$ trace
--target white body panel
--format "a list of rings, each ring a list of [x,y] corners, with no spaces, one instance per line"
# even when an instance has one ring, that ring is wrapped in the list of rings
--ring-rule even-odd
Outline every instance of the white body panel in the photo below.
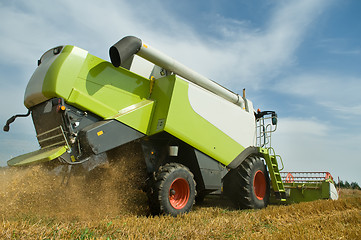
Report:
[[[145,78],[150,78],[151,73],[155,65],[145,59],[142,58],[136,55],[135,55],[132,62],[131,66],[129,70]]]
[[[339,198],[337,190],[333,183],[329,183],[330,187],[330,199],[335,200],[337,200]]]
[[[188,91],[189,101],[194,111],[213,125],[244,147],[254,146],[256,137],[255,119],[251,102],[248,100],[249,113],[240,107],[210,92],[191,83],[189,83],[189,89]]]

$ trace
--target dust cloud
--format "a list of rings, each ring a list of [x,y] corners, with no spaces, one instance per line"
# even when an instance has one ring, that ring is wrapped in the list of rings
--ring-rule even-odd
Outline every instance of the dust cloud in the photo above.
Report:
[[[52,218],[68,219],[100,219],[108,217],[116,217],[122,215],[146,215],[149,213],[146,194],[141,189],[142,184],[144,184],[146,177],[145,166],[141,149],[139,145],[132,144],[118,148],[107,153],[109,161],[101,166],[94,169],[86,174],[80,173],[71,173],[70,175],[56,174],[43,164],[24,168],[4,168],[0,170],[0,216],[8,218],[11,216],[18,217],[33,215]]]

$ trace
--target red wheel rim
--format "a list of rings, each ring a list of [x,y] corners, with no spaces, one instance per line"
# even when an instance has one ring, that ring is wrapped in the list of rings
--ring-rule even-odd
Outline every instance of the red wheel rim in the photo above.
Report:
[[[260,170],[258,170],[255,174],[253,182],[253,186],[255,195],[259,200],[263,200],[266,194],[266,180],[264,175],[262,171]]]
[[[169,200],[172,207],[176,209],[181,209],[186,206],[188,202],[190,193],[189,185],[187,181],[185,179],[181,178],[176,178],[172,183],[169,190]]]

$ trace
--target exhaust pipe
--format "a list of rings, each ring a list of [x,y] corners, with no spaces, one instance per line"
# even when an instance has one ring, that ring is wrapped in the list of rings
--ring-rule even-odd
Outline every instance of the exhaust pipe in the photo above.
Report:
[[[157,50],[142,42],[142,40],[136,37],[132,36],[127,36],[122,39],[112,46],[109,51],[110,56],[112,64],[116,67],[120,66],[135,54],[151,62],[156,65],[174,73],[204,88],[229,101],[237,105],[241,105],[243,101],[242,97],[200,74],[180,63],[174,59]]]

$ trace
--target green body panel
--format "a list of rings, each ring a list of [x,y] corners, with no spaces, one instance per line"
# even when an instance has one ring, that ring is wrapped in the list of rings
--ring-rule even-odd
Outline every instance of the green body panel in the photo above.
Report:
[[[109,118],[107,119],[115,119],[127,125],[131,126],[135,129],[145,134],[149,134],[149,125],[150,121],[149,121],[152,117],[152,115],[154,107],[154,101],[149,100],[145,100],[143,101],[133,105],[131,105],[123,109],[116,115]]]
[[[65,46],[59,55],[51,65],[46,73],[42,89],[43,95],[47,98],[62,97],[69,104],[82,110],[89,111],[103,118],[114,118],[141,132],[146,134],[148,130],[148,125],[153,111],[154,103],[149,102],[143,106],[144,101],[149,97],[150,81],[125,69],[113,67],[111,63],[94,56],[81,49],[71,46]],[[128,107],[136,104],[140,104],[140,106],[127,114],[118,114]]]
[[[166,77],[155,80],[153,88],[151,95],[151,99],[156,102],[156,108],[154,109],[153,118],[149,125],[149,136],[163,131],[165,126],[166,120],[168,116],[169,108],[172,97],[175,82],[175,78],[171,76]]]
[[[163,130],[178,138],[204,153],[215,159],[225,165],[227,165],[239,155],[244,149],[244,147],[199,115],[193,110],[189,102],[188,91],[189,83],[173,75],[155,81],[155,86],[152,93],[151,98],[157,102],[150,133],[155,133]]]
[[[67,103],[68,103],[80,109],[92,112],[104,118],[111,116],[117,113],[117,110],[106,104],[96,98],[89,95],[80,90],[73,88],[70,95],[69,94],[69,98],[65,99]]]
[[[286,203],[296,203],[303,202],[312,201],[320,199],[329,199],[330,197],[330,182],[326,181],[326,180],[318,183],[284,183],[286,191],[288,191],[288,197]]]
[[[84,61],[83,57],[73,53],[73,49],[75,52],[77,48],[73,46],[65,46],[62,51],[53,63],[52,63],[47,72],[43,83],[42,92],[44,96],[48,98],[59,97],[66,99],[68,98],[78,74],[82,65]],[[83,49],[82,51],[86,53]]]
[[[65,153],[67,148],[64,146],[61,147],[41,149],[40,149],[36,151],[18,156],[8,161],[7,164],[10,166],[18,166],[27,165],[33,163],[38,163],[43,162],[50,161],[60,156]]]

